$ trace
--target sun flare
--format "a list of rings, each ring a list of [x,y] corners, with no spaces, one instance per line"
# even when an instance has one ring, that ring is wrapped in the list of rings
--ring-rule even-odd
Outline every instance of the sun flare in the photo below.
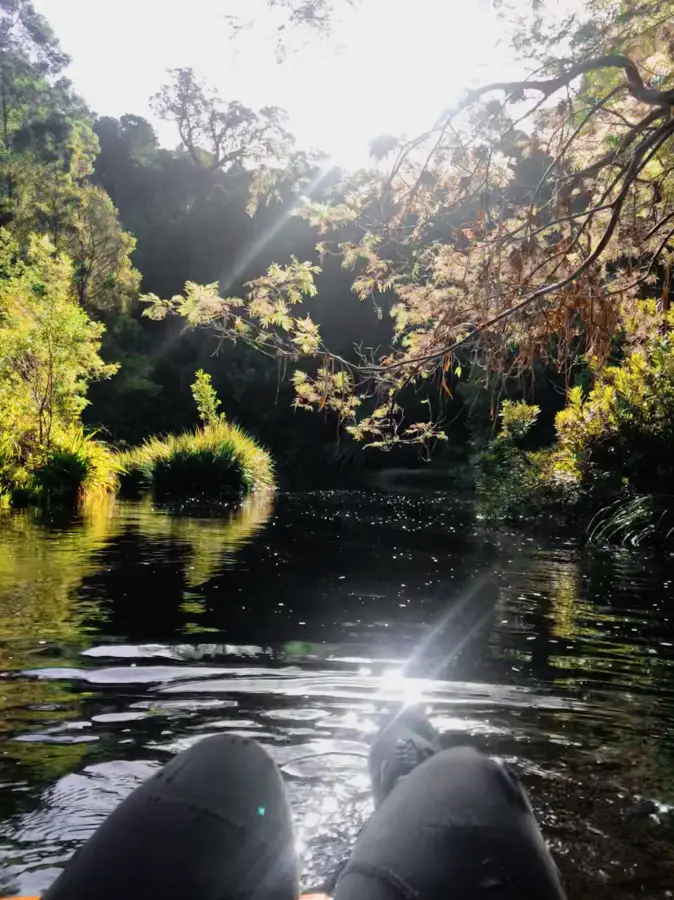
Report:
[[[294,47],[280,63],[277,57],[279,20],[262,0],[193,0],[189,17],[168,14],[160,0],[121,0],[113,7],[102,7],[87,0],[38,0],[37,7],[50,19],[74,61],[68,73],[94,109],[108,115],[139,114],[151,118],[164,145],[174,147],[179,141],[173,125],[159,121],[150,109],[149,99],[167,79],[166,70],[176,66],[190,66],[228,101],[237,100],[254,107],[276,105],[288,111],[288,125],[300,148],[314,147],[325,152],[335,163],[351,167],[367,163],[369,141],[381,134],[414,134],[428,127],[468,86],[488,79],[504,66],[503,54],[496,48],[499,32],[497,19],[484,0],[472,0],[457,11],[455,4],[431,0],[364,0],[354,8],[344,3],[330,37],[296,34]],[[87,38],[94,28],[104,29],[108,39],[94,48]],[[127,58],[138,60],[136,65],[118,69],[118,46],[125,46]],[[233,37],[230,16],[255,23]],[[107,77],[115,69],[115,80]]]

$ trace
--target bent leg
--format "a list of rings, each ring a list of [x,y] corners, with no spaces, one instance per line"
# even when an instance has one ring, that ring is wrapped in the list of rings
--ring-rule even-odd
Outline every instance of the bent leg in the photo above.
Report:
[[[290,813],[282,779],[272,759],[255,741],[234,735],[221,735],[205,739],[172,760],[168,765],[140,786],[116,809],[72,859],[42,900],[185,900],[189,898],[209,900],[297,900],[298,878]]]
[[[562,900],[564,894],[554,864],[546,847],[525,792],[515,777],[498,763],[470,748],[454,748],[432,756],[400,780],[373,814],[337,884],[335,900],[390,900],[401,897],[411,900],[446,900],[449,896],[468,900],[506,900]]]

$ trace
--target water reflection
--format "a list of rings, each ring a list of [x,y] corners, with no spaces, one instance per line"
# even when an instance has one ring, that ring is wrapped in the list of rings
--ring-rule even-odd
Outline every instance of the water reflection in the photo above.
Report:
[[[230,731],[254,736],[268,748],[282,768],[293,803],[306,885],[315,884],[346,852],[370,809],[365,762],[368,745],[387,707],[421,701],[448,744],[468,741],[512,762],[521,770],[573,895],[640,896],[674,890],[674,864],[668,802],[674,801],[672,663],[674,659],[673,588],[667,563],[619,554],[593,556],[568,543],[482,529],[468,509],[452,508],[443,494],[426,497],[335,493],[255,499],[235,514],[178,518],[145,502],[101,508],[74,522],[45,521],[33,513],[5,514],[0,523],[0,727],[4,742],[0,765],[0,890],[35,893],[47,887],[62,862],[131,788],[172,754],[209,734]],[[641,795],[658,802],[639,806]]]
[[[241,507],[216,518],[177,517],[154,508],[149,498],[135,504],[100,503],[88,505],[77,519],[50,518],[38,511],[0,511],[0,669],[8,673],[39,667],[79,665],[79,656],[110,620],[108,604],[88,591],[85,583],[107,567],[101,551],[129,535],[142,534],[150,541],[183,549],[184,585],[195,588],[232,560],[238,548],[262,527],[273,511],[273,497],[261,494],[247,500]],[[14,733],[18,727],[48,723],[56,729],[47,753],[41,740],[9,743],[3,756],[24,763],[34,775],[49,778],[74,768],[88,752],[86,734],[63,742],[61,724],[78,717],[81,697],[60,681],[18,679],[6,676],[0,679],[0,735]],[[184,590],[182,608],[185,632],[200,628],[191,621],[205,611],[198,597]]]
[[[138,504],[122,504],[116,521],[119,528],[133,528],[147,539],[182,543],[188,547],[188,554],[184,562],[186,586],[193,588],[205,583],[226,565],[232,563],[237,550],[244,545],[262,528],[272,515],[275,495],[267,492],[251,496],[238,508],[228,515],[218,514],[208,518],[171,514],[168,510],[155,507],[149,497]]]
[[[79,590],[85,581],[106,565],[99,552],[124,535],[137,532],[149,541],[183,548],[184,583],[189,588],[195,588],[207,581],[225,565],[231,562],[238,549],[260,530],[272,515],[273,494],[251,496],[243,505],[227,514],[211,518],[175,516],[154,507],[149,497],[136,504],[101,503],[88,505],[79,518],[72,520],[54,520],[35,510],[12,512],[0,509],[0,667],[5,670],[25,668],[30,661],[21,651],[27,649],[56,643],[76,654],[88,644],[88,635],[101,630],[106,617],[100,603]],[[185,602],[184,611],[190,614],[203,613],[203,607]]]
[[[74,527],[63,530],[57,525],[51,527],[37,511],[0,512],[0,634],[3,640],[0,646],[0,665],[3,669],[22,668],[26,663],[18,648],[22,645],[35,646],[36,641],[60,641],[75,650],[85,645],[85,620],[95,621],[98,613],[96,606],[74,595],[84,578],[95,570],[94,553],[104,544],[110,533],[108,524],[111,520],[108,509],[101,508]]]

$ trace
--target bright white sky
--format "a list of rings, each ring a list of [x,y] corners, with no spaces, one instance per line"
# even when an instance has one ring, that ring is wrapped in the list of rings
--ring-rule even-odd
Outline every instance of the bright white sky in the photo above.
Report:
[[[339,164],[354,166],[366,162],[368,142],[375,136],[387,133],[420,133],[469,86],[514,74],[508,64],[506,46],[496,46],[500,28],[486,0],[362,0],[359,11],[345,9],[330,42],[315,37],[279,64],[276,59],[276,21],[262,0],[190,0],[189,4],[160,0],[117,0],[109,4],[94,0],[35,0],[35,6],[49,20],[73,62],[68,74],[80,94],[99,115],[139,114],[152,120],[164,145],[174,147],[179,141],[172,127],[155,119],[147,101],[165,81],[167,68],[189,66],[218,89],[224,100],[238,100],[253,107],[272,104],[288,110],[291,129],[301,146],[324,149]],[[232,40],[228,15],[238,15],[261,24]]]

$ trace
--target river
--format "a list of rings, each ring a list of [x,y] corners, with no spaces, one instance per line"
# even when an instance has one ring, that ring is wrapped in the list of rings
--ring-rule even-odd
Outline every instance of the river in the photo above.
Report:
[[[282,766],[293,807],[305,887],[316,885],[345,856],[370,809],[365,756],[383,711],[401,702],[423,702],[447,744],[471,743],[511,763],[522,775],[571,897],[666,897],[674,887],[674,686],[674,576],[671,561],[620,551],[590,551],[569,540],[485,527],[469,508],[439,495],[323,491],[254,499],[234,513],[223,510],[180,517],[154,508],[149,500],[98,507],[73,520],[31,512],[0,512],[0,893],[35,894],[46,888],[71,854],[130,790],[178,751],[205,736],[227,730],[256,737]]]

